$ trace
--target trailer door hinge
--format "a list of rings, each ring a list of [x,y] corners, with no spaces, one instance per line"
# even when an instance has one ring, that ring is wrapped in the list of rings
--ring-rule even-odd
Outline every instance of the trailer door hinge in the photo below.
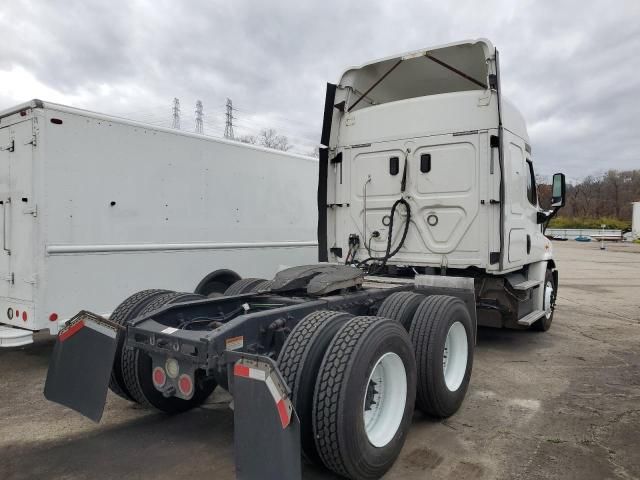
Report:
[[[16,140],[12,139],[9,144],[3,147],[0,147],[0,151],[3,151],[14,152],[15,148],[15,141]]]
[[[15,282],[15,276],[14,272],[12,272],[5,276],[5,280],[11,284],[12,286]]]
[[[490,199],[489,202],[492,205],[500,204],[501,203],[500,200]]]
[[[331,164],[342,163],[342,152],[339,152],[335,157],[330,160],[330,162]]]
[[[37,205],[33,205],[33,207],[32,208],[26,207],[28,208],[23,209],[23,214],[29,215],[27,214],[29,214],[33,216],[33,217],[37,217]]]
[[[32,285],[36,285],[38,280],[38,278],[37,274],[33,274],[30,279],[26,280],[25,279],[25,283],[32,284]]]

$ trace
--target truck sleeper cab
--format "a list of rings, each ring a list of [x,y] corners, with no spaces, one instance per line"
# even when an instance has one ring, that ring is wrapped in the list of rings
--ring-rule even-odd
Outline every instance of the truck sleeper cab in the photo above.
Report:
[[[478,322],[523,328],[532,324],[548,330],[558,281],[550,250],[542,237],[542,226],[564,202],[564,176],[554,177],[554,212],[542,212],[525,194],[528,141],[521,116],[500,99],[498,53],[486,39],[447,45],[375,62],[346,71],[338,85],[327,85],[318,188],[318,238],[320,263],[283,269],[271,280],[243,279],[230,286],[224,297],[214,298],[156,290],[141,291],[124,300],[108,320],[86,311],[80,312],[58,336],[45,387],[45,397],[70,407],[99,422],[108,389],[126,399],[171,413],[195,408],[219,385],[233,393],[236,477],[300,479],[301,455],[341,476],[354,479],[380,478],[392,466],[404,443],[415,407],[435,418],[447,418],[460,408],[470,381]]]

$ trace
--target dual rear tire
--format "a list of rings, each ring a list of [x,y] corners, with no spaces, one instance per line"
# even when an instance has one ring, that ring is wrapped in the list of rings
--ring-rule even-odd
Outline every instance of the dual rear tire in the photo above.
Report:
[[[378,478],[389,469],[397,457],[406,438],[413,413],[416,388],[416,367],[409,336],[399,323],[380,317],[355,317],[341,312],[319,311],[306,316],[292,331],[279,355],[279,368],[292,392],[292,400],[300,419],[303,455],[310,460],[324,465],[340,475],[355,479]]]
[[[301,440],[304,457],[316,463],[322,464],[339,475],[355,479],[379,478],[392,466],[404,444],[415,406],[425,413],[438,418],[448,417],[458,410],[464,398],[469,382],[473,357],[474,328],[465,304],[457,298],[437,295],[428,297],[410,292],[400,292],[389,296],[381,306],[376,317],[355,317],[339,312],[321,311],[312,313],[298,323],[286,340],[278,359],[279,368],[292,392],[292,400],[301,421]]]

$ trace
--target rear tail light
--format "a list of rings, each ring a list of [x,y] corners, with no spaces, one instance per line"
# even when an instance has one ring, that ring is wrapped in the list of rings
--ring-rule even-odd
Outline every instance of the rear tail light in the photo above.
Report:
[[[52,322],[54,322],[58,320],[58,314],[56,313],[51,313],[49,317],[49,320]]]
[[[26,322],[28,319],[27,313],[26,311],[22,311],[22,320]]]
[[[179,377],[178,384],[178,388],[180,392],[183,396],[188,398],[192,395],[193,391],[193,381],[191,377],[187,374],[183,374]]]
[[[161,388],[165,385],[166,381],[166,374],[164,370],[160,367],[155,367],[153,371],[152,376],[153,382],[155,387],[160,388]]]

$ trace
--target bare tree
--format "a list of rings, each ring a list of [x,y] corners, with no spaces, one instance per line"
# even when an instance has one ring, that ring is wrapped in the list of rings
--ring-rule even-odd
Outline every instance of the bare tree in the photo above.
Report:
[[[287,137],[283,135],[279,135],[275,129],[270,128],[266,129],[262,129],[258,136],[249,135],[245,135],[239,138],[240,142],[259,145],[268,148],[284,151],[288,151],[292,146],[290,145]]]
[[[257,144],[258,140],[256,136],[250,135],[244,135],[236,139],[240,141],[241,142],[251,144]]]
[[[565,209],[561,212],[561,216],[574,219],[579,217],[583,220],[594,220],[605,218],[618,220],[622,222],[629,222],[631,217],[632,202],[640,200],[640,170],[622,171],[610,170],[605,173],[587,176],[583,180],[572,185],[567,185],[567,203]],[[537,179],[540,183],[538,187],[539,196],[542,200],[544,189],[547,185],[542,184],[541,179]],[[545,204],[541,201],[541,205]]]
[[[266,129],[262,129],[258,138],[258,143],[266,148],[270,148],[285,151],[289,150],[291,147],[286,136],[277,134],[276,130],[271,128]]]

